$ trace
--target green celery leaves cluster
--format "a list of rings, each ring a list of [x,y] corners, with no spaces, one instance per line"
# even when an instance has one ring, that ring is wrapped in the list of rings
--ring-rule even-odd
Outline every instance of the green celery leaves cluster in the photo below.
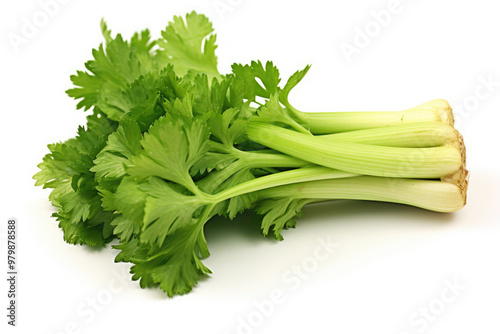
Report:
[[[216,45],[212,25],[205,16],[192,12],[184,18],[175,17],[157,40],[152,40],[148,29],[136,34],[128,42],[119,34],[114,37],[103,21],[101,27],[106,42],[92,52],[93,58],[85,64],[87,71],[78,71],[71,79],[75,87],[67,91],[68,95],[78,100],[77,108],[92,110],[85,127],[80,127],[75,138],[48,146],[50,151],[39,165],[40,170],[34,177],[37,185],[52,189],[49,198],[57,212],[53,214],[64,232],[64,238],[68,243],[102,246],[115,238],[119,240],[117,261],[133,262],[133,280],[139,279],[142,287],[159,286],[170,296],[190,291],[201,275],[211,273],[200,260],[209,255],[202,227],[214,214],[234,218],[236,214],[252,207],[257,198],[254,194],[245,194],[217,202],[213,200],[214,194],[238,184],[272,172],[250,162],[254,157],[244,155],[249,150],[255,150],[257,145],[249,142],[246,136],[246,123],[256,112],[249,104],[258,96],[268,97],[278,89],[279,79],[277,69],[269,62],[265,68],[260,62],[250,66],[234,65],[234,74],[223,76],[217,71]],[[263,77],[266,87],[262,88],[255,80],[255,75]],[[273,118],[273,111],[267,111],[268,116]]]

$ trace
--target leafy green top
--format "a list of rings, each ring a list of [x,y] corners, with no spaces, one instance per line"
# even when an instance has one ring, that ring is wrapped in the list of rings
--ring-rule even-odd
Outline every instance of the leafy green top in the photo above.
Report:
[[[234,64],[230,75],[220,75],[217,69],[216,47],[212,24],[205,16],[192,12],[184,18],[174,17],[157,41],[151,40],[148,29],[136,34],[127,42],[120,34],[113,37],[105,22],[100,23],[105,42],[92,52],[93,58],[85,64],[87,71],[78,71],[71,79],[75,87],[67,91],[68,95],[78,100],[77,108],[93,109],[93,114],[87,117],[87,126],[78,128],[78,136],[63,143],[51,144],[35,178],[36,184],[53,189],[49,197],[57,210],[55,214],[67,242],[100,246],[116,237],[120,239],[118,261],[132,262],[133,280],[140,280],[143,287],[159,285],[169,296],[189,292],[201,276],[211,272],[200,261],[209,254],[203,231],[205,225],[215,214],[233,218],[243,210],[253,208],[263,217],[262,226],[265,235],[273,228],[276,239],[282,239],[281,229],[294,226],[293,219],[307,201],[284,198],[259,200],[257,193],[243,191],[234,196],[220,196],[241,185],[250,185],[262,176],[305,165],[303,161],[279,154],[248,140],[247,131],[248,120],[280,124],[304,133],[309,133],[301,122],[300,115],[288,102],[289,91],[302,79],[309,67],[295,73],[281,89],[278,69],[271,63],[252,62],[248,65]]]

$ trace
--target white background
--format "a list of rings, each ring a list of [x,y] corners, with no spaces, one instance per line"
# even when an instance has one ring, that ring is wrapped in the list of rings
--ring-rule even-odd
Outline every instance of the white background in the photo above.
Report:
[[[401,0],[396,14],[382,28],[372,15],[390,7],[390,0],[336,1],[255,1],[246,0],[164,1],[65,1],[43,27],[16,48],[7,37],[22,34],[23,25],[44,10],[37,0],[5,1],[0,5],[1,39],[0,81],[1,173],[1,271],[5,272],[5,229],[8,216],[19,220],[19,326],[8,333],[198,333],[300,333],[499,333],[500,301],[500,249],[498,139],[500,96],[499,5],[493,0]],[[157,289],[143,290],[129,279],[128,265],[112,263],[116,252],[108,248],[99,251],[64,243],[47,198],[49,191],[34,187],[31,178],[46,151],[46,144],[72,137],[85,116],[63,92],[72,86],[68,78],[91,57],[91,49],[102,41],[98,22],[103,16],[112,30],[127,36],[147,26],[156,38],[173,15],[182,15],[194,9],[209,16],[214,23],[219,43],[217,51],[221,72],[229,71],[230,63],[272,59],[285,77],[309,63],[314,65],[291,97],[293,105],[309,111],[346,110],[401,110],[435,98],[446,98],[457,112],[457,127],[466,139],[468,164],[471,174],[468,203],[464,210],[451,214],[439,214],[400,205],[365,202],[343,202],[307,207],[295,230],[285,231],[285,241],[280,243],[263,238],[248,217],[208,223],[206,232],[211,255],[204,263],[215,272],[187,295],[169,299]],[[336,250],[320,259],[313,257],[320,244],[319,239],[338,243]],[[0,287],[1,328],[6,328],[6,287],[4,278]],[[340,47],[347,44],[359,47],[349,62]],[[372,37],[361,46],[358,31],[368,29]],[[284,295],[271,308],[269,300],[279,290]],[[300,267],[306,274],[301,277],[291,271]],[[448,288],[450,283],[460,285],[455,294]],[[97,298],[97,311],[89,305]],[[255,305],[266,305],[265,312]]]

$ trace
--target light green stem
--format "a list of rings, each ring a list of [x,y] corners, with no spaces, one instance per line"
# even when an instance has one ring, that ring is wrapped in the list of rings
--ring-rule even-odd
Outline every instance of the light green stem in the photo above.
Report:
[[[257,193],[260,199],[289,197],[299,199],[311,199],[317,201],[324,200],[343,199],[366,200],[390,202],[410,205],[434,211],[443,212],[457,211],[465,205],[465,191],[454,183],[432,180],[424,180],[393,178],[386,178],[366,176],[357,176],[357,177],[307,182],[281,186],[264,190]]]
[[[457,172],[462,166],[462,158],[460,150],[452,145],[424,148],[387,147],[355,143],[336,142],[326,139],[300,133],[269,124],[254,122],[250,122],[247,129],[247,133],[250,139],[275,150],[315,164],[358,174],[388,177],[429,178],[439,178]]]
[[[352,173],[335,170],[324,167],[315,166],[313,167],[305,167],[283,172],[268,175],[251,180],[237,185],[213,195],[210,199],[210,201],[220,202],[241,195],[283,185],[296,183],[300,182],[341,178],[345,178],[357,176],[356,174]]]
[[[419,122],[438,122],[453,125],[453,118],[449,104],[444,100],[434,100],[429,102],[407,110],[402,111],[384,112],[317,112],[311,113],[299,112],[294,114],[299,118],[300,122],[314,134],[324,134],[374,128],[397,124]]]
[[[237,150],[237,160],[225,168],[218,171],[213,172],[196,184],[204,191],[208,193],[213,193],[220,184],[221,184],[236,172],[242,169],[263,168],[291,168],[302,167],[311,164],[307,162],[293,157],[278,153],[239,151]]]
[[[383,146],[402,147],[430,147],[441,146],[450,143],[459,143],[459,134],[452,126],[438,122],[419,122],[417,123],[406,123],[375,128],[324,135],[319,135],[318,137],[330,140],[333,142],[349,142]]]

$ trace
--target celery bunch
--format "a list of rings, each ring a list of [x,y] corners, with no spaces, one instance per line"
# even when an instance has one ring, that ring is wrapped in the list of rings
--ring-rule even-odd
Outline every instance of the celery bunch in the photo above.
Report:
[[[304,205],[325,200],[352,199],[401,203],[441,212],[455,211],[466,205],[467,173],[465,166],[465,149],[461,135],[453,128],[453,116],[447,101],[437,100],[400,112],[350,112],[308,113],[297,110],[289,103],[288,96],[310,68],[295,72],[282,87],[278,69],[271,63],[233,64],[231,73],[221,75],[217,68],[215,37],[211,24],[206,17],[192,12],[183,19],[177,16],[167,27],[159,40],[151,40],[148,30],[136,34],[127,42],[119,34],[114,37],[103,22],[102,27],[105,43],[92,52],[94,59],[86,63],[87,71],[80,71],[71,78],[75,86],[67,93],[79,101],[76,108],[93,109],[86,126],[80,127],[75,138],[51,145],[35,176],[36,184],[53,189],[48,198],[57,210],[54,214],[68,243],[101,246],[117,237],[120,252],[115,260],[132,263],[133,280],[139,280],[142,287],[158,286],[170,296],[189,292],[202,276],[211,272],[201,261],[210,254],[204,235],[204,226],[213,216],[223,216],[233,219],[244,210],[251,210],[260,218],[262,232],[281,240],[283,229],[293,227]]]

